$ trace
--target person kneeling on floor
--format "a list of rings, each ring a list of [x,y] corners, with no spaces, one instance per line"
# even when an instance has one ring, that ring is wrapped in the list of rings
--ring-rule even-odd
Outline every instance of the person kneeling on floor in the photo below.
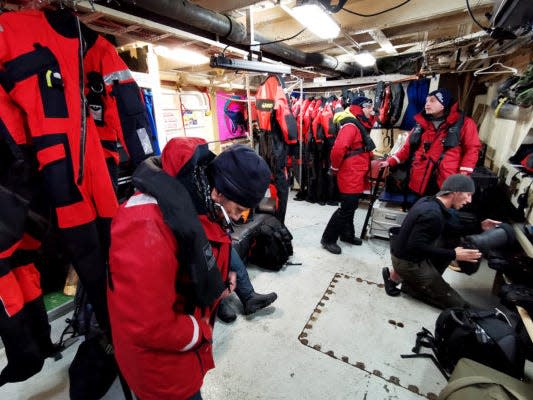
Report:
[[[396,296],[400,294],[400,289],[396,286],[402,281],[401,291],[439,308],[461,307],[470,305],[443,279],[442,275],[452,260],[471,262],[478,262],[482,254],[478,249],[468,249],[461,247],[450,249],[441,246],[444,231],[451,216],[450,209],[459,209],[471,202],[475,187],[474,181],[468,176],[457,174],[448,177],[444,182],[439,192],[434,196],[421,198],[409,211],[397,235],[391,239],[391,256],[393,268],[391,272],[386,266],[382,271],[387,295]],[[492,229],[501,222],[487,219],[480,224],[483,230]]]
[[[277,298],[277,294],[273,292],[266,294],[259,294],[255,292],[247,271],[246,266],[235,249],[232,246],[231,255],[230,270],[236,273],[237,286],[235,292],[237,296],[243,305],[245,315],[252,314],[272,304]],[[217,315],[224,322],[229,323],[234,321],[237,316],[235,311],[229,303],[227,297],[221,301]]]

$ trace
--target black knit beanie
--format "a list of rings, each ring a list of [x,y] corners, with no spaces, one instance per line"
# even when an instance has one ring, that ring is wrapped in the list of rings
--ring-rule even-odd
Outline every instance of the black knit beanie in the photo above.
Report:
[[[217,156],[209,165],[209,170],[214,187],[227,198],[242,206],[254,209],[264,196],[270,181],[271,172],[265,160],[258,155],[249,147],[237,144],[230,147]]]
[[[445,195],[451,193],[456,192],[460,192],[475,193],[475,184],[472,178],[468,176],[460,174],[452,175],[445,179],[440,190],[437,194],[437,196]]]

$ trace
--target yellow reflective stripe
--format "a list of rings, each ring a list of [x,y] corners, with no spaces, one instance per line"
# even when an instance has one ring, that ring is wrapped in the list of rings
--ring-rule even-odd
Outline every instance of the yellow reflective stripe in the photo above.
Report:
[[[48,87],[52,87],[52,83],[51,78],[53,71],[49,69],[50,70],[47,70],[45,75],[46,81],[46,83]]]

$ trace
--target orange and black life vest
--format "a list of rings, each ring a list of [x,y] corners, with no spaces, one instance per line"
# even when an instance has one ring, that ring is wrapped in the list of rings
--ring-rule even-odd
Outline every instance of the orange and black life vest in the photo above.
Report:
[[[258,87],[256,94],[256,104],[259,126],[263,131],[271,132],[279,130],[284,140],[287,144],[293,144],[297,143],[297,127],[296,120],[293,115],[290,108],[288,99],[283,90],[283,83],[281,78],[276,75],[269,75],[265,81]]]

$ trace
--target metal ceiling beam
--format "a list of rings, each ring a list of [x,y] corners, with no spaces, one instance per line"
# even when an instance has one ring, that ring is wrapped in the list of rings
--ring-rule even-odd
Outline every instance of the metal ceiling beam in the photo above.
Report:
[[[373,30],[371,30],[368,32],[371,37],[375,40],[388,55],[397,55],[398,53],[390,41],[385,34],[381,30],[377,29]]]
[[[380,81],[394,82],[413,79],[417,79],[417,77],[413,75],[397,74],[389,74],[387,75],[372,76],[364,77],[347,79],[326,81],[324,82],[308,82],[303,84],[303,89],[316,88],[330,88],[335,87],[358,86],[376,83]]]
[[[220,14],[192,4],[186,0],[177,1],[169,0],[136,0],[135,6],[140,8],[201,30],[218,36],[231,42],[241,45],[248,45],[246,27],[242,24],[228,16]],[[284,60],[291,65],[314,66],[328,70],[332,70],[345,75],[353,75],[357,69],[351,65],[339,62],[336,58],[321,53],[307,53],[283,43],[271,43],[260,46],[263,51]],[[268,43],[273,40],[255,32],[255,38],[259,43]]]

